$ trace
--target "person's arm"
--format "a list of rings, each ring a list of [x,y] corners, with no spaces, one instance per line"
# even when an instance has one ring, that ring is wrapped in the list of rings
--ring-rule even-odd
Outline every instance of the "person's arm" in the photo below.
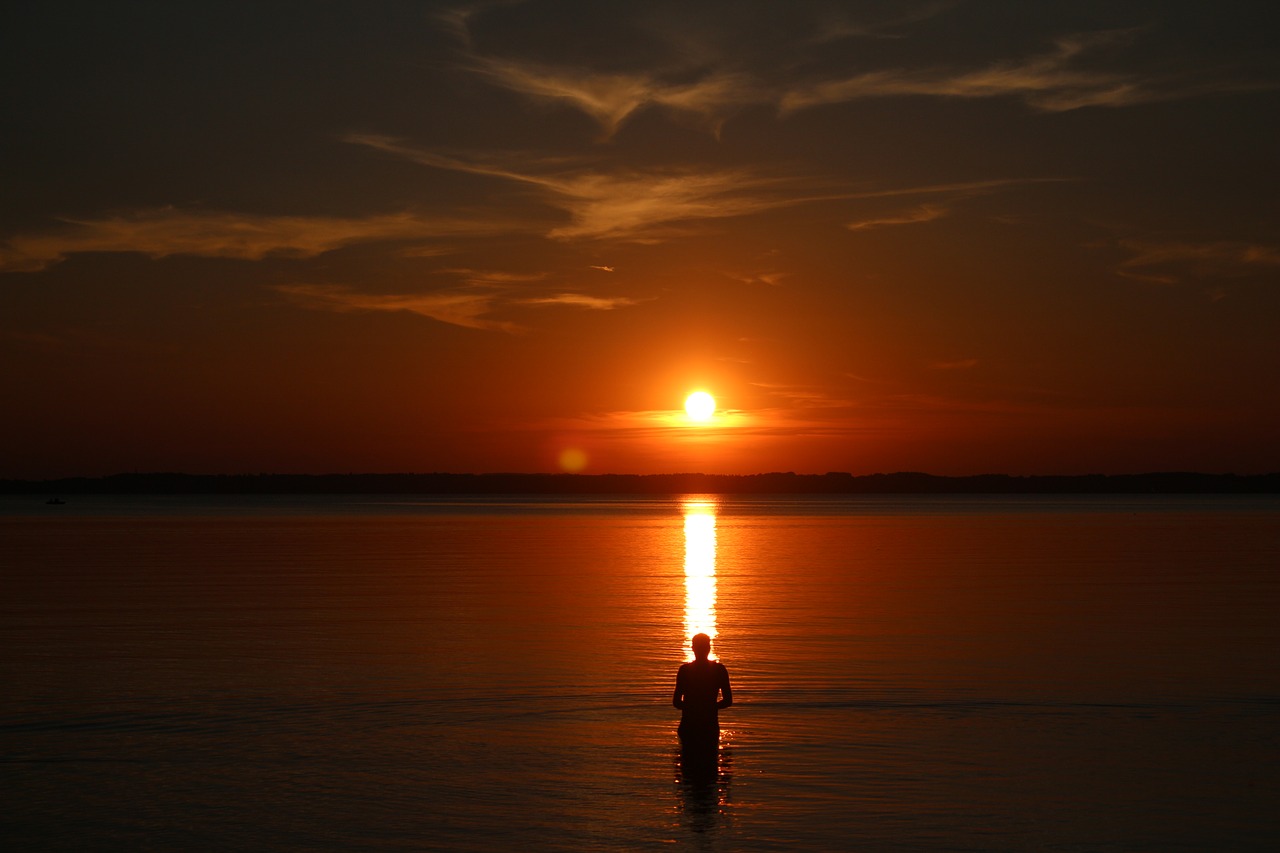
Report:
[[[682,682],[683,672],[683,667],[678,672],[675,689],[672,702],[673,706],[677,709],[684,710],[684,687]]]
[[[721,679],[720,690],[722,697],[717,703],[717,709],[723,709],[730,707],[733,703],[732,690],[727,670],[722,664],[720,671]]]

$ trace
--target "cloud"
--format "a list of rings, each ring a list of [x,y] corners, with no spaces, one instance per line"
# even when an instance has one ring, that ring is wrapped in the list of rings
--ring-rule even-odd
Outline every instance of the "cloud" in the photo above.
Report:
[[[79,252],[132,252],[160,258],[178,255],[255,260],[273,257],[307,258],[355,244],[474,237],[539,230],[557,240],[610,239],[655,242],[671,235],[677,223],[750,215],[781,207],[826,200],[976,192],[1046,179],[1008,179],[815,195],[802,192],[816,182],[760,175],[744,169],[700,171],[685,169],[607,171],[562,159],[524,160],[491,156],[463,159],[420,149],[387,137],[354,134],[346,140],[431,167],[480,175],[536,187],[545,203],[563,213],[567,220],[558,225],[510,218],[429,217],[409,212],[353,217],[270,215],[162,208],[92,219],[67,220],[57,230],[14,235],[0,245],[0,271],[38,271]],[[403,249],[400,254],[425,257],[453,251],[446,247],[422,245]]]
[[[945,216],[949,213],[948,209],[939,205],[925,204],[899,214],[861,220],[848,223],[847,228],[855,231],[886,226],[916,224],[932,221]]]
[[[548,296],[527,298],[519,300],[522,304],[533,305],[566,305],[596,310],[612,310],[623,307],[627,307],[637,304],[642,300],[628,297],[603,297],[574,293],[561,293]]]
[[[436,271],[437,273],[455,275],[470,284],[477,285],[505,285],[540,281],[547,278],[548,274],[544,272],[524,273],[516,273],[504,271],[484,270],[479,270],[467,268],[449,268]]]
[[[1017,178],[959,182],[858,191],[828,198],[863,199],[886,198],[915,195],[974,195],[1017,186],[1041,183],[1056,183],[1069,181],[1074,179],[1051,177],[1047,178]]]
[[[599,265],[589,265],[588,268],[600,271],[605,272],[611,273],[615,271],[615,268],[611,266]]]
[[[834,397],[820,386],[757,382],[751,382],[752,386],[758,388],[772,396],[783,400],[789,409],[817,409],[848,408],[854,404],[842,397]]]
[[[1048,112],[1062,112],[1088,107],[1117,107],[1225,93],[1274,89],[1277,84],[1237,79],[1195,80],[1185,77],[1148,77],[1137,72],[1078,69],[1074,61],[1096,47],[1114,43],[1128,33],[1102,32],[1057,39],[1053,50],[1028,59],[996,63],[977,70],[929,69],[877,70],[837,80],[826,80],[791,89],[778,102],[783,115],[818,106],[869,98],[915,96],[970,98],[1019,97],[1031,107]]]
[[[776,270],[766,270],[758,272],[738,271],[727,271],[723,273],[727,278],[747,284],[762,284],[773,287],[779,285],[783,279],[793,274],[789,272]]]
[[[653,227],[675,222],[743,216],[798,202],[779,195],[782,181],[756,176],[742,169],[700,172],[674,170],[665,172],[582,173],[558,182],[550,188],[571,218],[570,223],[552,230],[548,236],[563,239],[586,238],[633,238],[656,237]]]
[[[306,308],[340,312],[407,312],[465,328],[514,333],[525,331],[525,327],[513,322],[493,318],[495,313],[523,307],[567,306],[599,311],[615,310],[632,306],[645,300],[624,296],[605,297],[573,292],[561,292],[544,295],[528,295],[528,285],[546,279],[547,273],[516,273],[459,268],[437,270],[436,274],[452,276],[458,280],[457,284],[427,293],[369,294],[346,286],[303,284],[277,285],[273,289]]]
[[[715,170],[669,169],[644,172],[636,170],[607,171],[560,161],[519,162],[517,158],[480,157],[463,159],[413,147],[391,137],[363,134],[347,135],[346,141],[388,153],[431,167],[486,176],[539,187],[546,203],[568,214],[569,221],[546,232],[552,239],[619,239],[655,241],[666,235],[660,227],[679,222],[741,216],[814,200],[820,197],[795,197],[796,181],[758,175],[746,170]]]
[[[542,58],[484,55],[476,47],[468,11],[441,17],[462,48],[462,67],[496,86],[536,101],[560,103],[591,117],[609,139],[635,114],[650,107],[697,118],[718,133],[728,117],[747,107],[770,104],[783,116],[816,107],[870,98],[926,96],[971,99],[1017,97],[1035,110],[1061,112],[1090,107],[1119,107],[1221,94],[1275,89],[1277,85],[1231,69],[1198,67],[1182,55],[1176,72],[1139,70],[1125,44],[1146,32],[1134,29],[1104,30],[1061,36],[1040,52],[969,67],[931,67],[908,64],[842,73],[826,46],[852,38],[909,43],[910,28],[959,5],[956,1],[896,5],[877,20],[875,10],[862,9],[854,19],[837,6],[797,11],[786,21],[745,9],[728,21],[718,18],[714,26],[685,9],[649,14],[615,27],[618,51],[604,60],[600,51],[567,51],[596,57],[566,60],[562,44]],[[848,51],[845,59],[863,61],[880,52]],[[635,47],[633,36],[658,39],[642,52]],[[618,63],[630,60],[632,67],[617,71]],[[604,70],[595,66],[603,61],[614,67]]]
[[[1072,179],[1064,178],[1014,178],[949,183],[864,191],[847,194],[846,198],[857,200],[927,195],[948,196],[955,200],[1033,184],[1066,182]],[[857,231],[883,227],[919,224],[933,221],[950,215],[951,207],[936,203],[924,203],[911,209],[895,213],[869,217],[846,223],[848,230]]]
[[[330,285],[293,284],[276,286],[274,289],[306,307],[339,312],[406,312],[416,314],[449,324],[468,328],[509,332],[520,332],[520,327],[512,323],[487,318],[498,295],[481,289],[462,289],[421,294],[366,294],[345,287]]]
[[[1120,240],[1120,246],[1130,252],[1131,256],[1120,264],[1119,273],[1130,278],[1164,284],[1175,284],[1184,277],[1242,277],[1257,271],[1280,267],[1280,247],[1237,241],[1224,241],[1197,243],[1187,242],[1153,242],[1138,240]]]
[[[744,216],[812,202],[884,198],[915,195],[969,195],[1017,186],[1065,180],[1058,178],[1027,178],[995,179],[906,187],[811,193],[823,182],[809,178],[765,176],[745,169],[704,170],[670,168],[646,171],[623,169],[612,171],[563,159],[533,159],[510,155],[475,155],[464,158],[418,148],[395,138],[371,134],[349,134],[344,140],[433,168],[462,172],[533,186],[539,190],[544,202],[566,214],[569,222],[547,229],[547,236],[557,240],[604,239],[656,242],[672,235],[674,223]]]
[[[711,46],[701,41],[686,51],[698,59],[668,63],[665,67],[607,72],[562,62],[563,44],[557,41],[555,62],[487,55],[478,53],[472,31],[473,9],[462,9],[439,15],[439,20],[463,48],[463,68],[488,80],[496,86],[538,100],[560,102],[592,118],[602,128],[605,138],[612,137],[632,115],[651,106],[702,117],[716,133],[730,110],[769,99],[760,92],[752,77],[739,71],[705,67]],[[653,32],[671,48],[694,37],[687,32]],[[663,30],[648,25],[645,30]]]
[[[626,117],[653,98],[656,87],[653,82],[643,77],[630,75],[604,75],[546,68],[507,61],[490,59],[476,61],[475,69],[503,87],[523,94],[566,101],[592,117],[611,135]]]
[[[412,240],[487,234],[516,227],[511,223],[492,220],[467,220],[423,217],[409,212],[357,217],[276,216],[163,208],[97,219],[65,221],[65,226],[55,231],[15,235],[0,245],[0,271],[38,271],[79,252],[132,252],[159,258],[177,255],[256,260],[272,256],[307,258],[357,243]]]
[[[621,73],[605,74],[578,68],[564,68],[534,63],[475,57],[471,68],[505,89],[538,98],[562,101],[593,118],[610,138],[632,114],[648,106],[657,106],[700,115],[712,120],[717,127],[727,110],[762,100],[748,78],[741,74],[715,73],[691,83],[665,83],[655,76],[643,73]]]

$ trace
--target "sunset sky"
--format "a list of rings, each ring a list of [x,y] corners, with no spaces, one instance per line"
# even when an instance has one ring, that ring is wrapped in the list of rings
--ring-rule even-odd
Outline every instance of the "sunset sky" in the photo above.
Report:
[[[0,199],[0,477],[37,478],[122,472],[745,472],[1124,473],[1159,470],[1255,473],[1280,469],[1280,61],[1271,9],[1259,2],[490,2],[19,2],[0,11],[0,63],[4,63]],[[685,416],[684,397],[701,388],[717,398],[717,414],[700,423]]]

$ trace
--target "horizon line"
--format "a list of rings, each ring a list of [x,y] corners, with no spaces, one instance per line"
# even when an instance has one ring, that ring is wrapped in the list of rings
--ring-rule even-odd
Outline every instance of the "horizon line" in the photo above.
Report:
[[[292,474],[288,473],[196,474],[177,472],[122,472],[108,475],[31,479],[0,479],[0,494],[344,494],[409,493],[424,494],[616,494],[633,493],[878,494],[1035,493],[1050,494],[1123,493],[1280,494],[1280,472],[1250,474],[1162,471],[1122,474],[995,474],[941,475],[910,471],[864,474],[832,471],[820,474],[773,471],[750,474],[713,474],[689,472],[656,474],[537,472],[505,472],[471,473],[433,472]]]

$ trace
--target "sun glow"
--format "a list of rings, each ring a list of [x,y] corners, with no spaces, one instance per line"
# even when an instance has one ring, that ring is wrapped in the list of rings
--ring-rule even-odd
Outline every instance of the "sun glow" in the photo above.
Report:
[[[710,394],[704,391],[696,391],[688,395],[685,401],[685,409],[688,416],[692,421],[704,422],[710,420],[716,411],[716,401]]]

